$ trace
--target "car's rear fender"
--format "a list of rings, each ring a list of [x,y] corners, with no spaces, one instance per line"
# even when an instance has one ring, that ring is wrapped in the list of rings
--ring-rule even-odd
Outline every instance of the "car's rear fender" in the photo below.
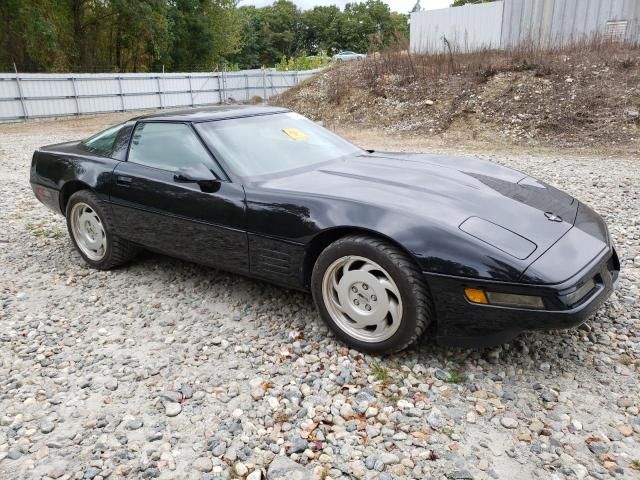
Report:
[[[76,191],[86,188],[93,190],[102,200],[108,200],[109,184],[111,180],[112,172],[119,161],[104,157],[89,155],[83,155],[70,151],[59,152],[50,148],[46,150],[37,150],[33,156],[30,175],[30,181],[35,190],[38,186],[57,191],[58,200],[57,211],[63,214],[67,200]]]

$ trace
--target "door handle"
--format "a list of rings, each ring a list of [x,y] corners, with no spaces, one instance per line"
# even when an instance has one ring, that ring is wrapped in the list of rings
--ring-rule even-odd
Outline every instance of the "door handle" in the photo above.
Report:
[[[126,186],[130,186],[132,183],[132,178],[128,176],[124,176],[118,175],[116,178],[116,183],[120,185]]]

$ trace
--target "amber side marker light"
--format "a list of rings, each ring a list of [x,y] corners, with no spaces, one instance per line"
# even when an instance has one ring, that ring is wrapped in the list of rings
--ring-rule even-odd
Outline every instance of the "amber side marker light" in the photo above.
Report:
[[[464,290],[466,298],[472,303],[487,304],[489,303],[486,295],[484,291],[480,289],[472,288],[465,288]]]
[[[511,294],[492,292],[485,292],[484,290],[475,288],[465,288],[464,290],[467,300],[473,303],[487,305],[492,305],[531,309],[544,309],[544,303],[541,297],[535,296]]]

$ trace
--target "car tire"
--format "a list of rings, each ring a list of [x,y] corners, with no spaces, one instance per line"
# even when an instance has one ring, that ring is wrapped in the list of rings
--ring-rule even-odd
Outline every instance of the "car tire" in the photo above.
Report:
[[[329,245],[319,256],[312,271],[311,287],[314,300],[322,318],[338,338],[351,347],[363,352],[375,354],[390,354],[404,349],[415,342],[421,337],[435,317],[431,296],[420,270],[412,259],[397,247],[383,240],[365,235],[351,235],[342,238]]]
[[[68,233],[76,249],[87,263],[92,267],[101,270],[107,270],[125,264],[139,252],[139,248],[128,241],[119,237],[114,234],[114,223],[110,208],[99,199],[96,194],[88,190],[82,190],[73,194],[68,201],[65,214],[67,222]]]

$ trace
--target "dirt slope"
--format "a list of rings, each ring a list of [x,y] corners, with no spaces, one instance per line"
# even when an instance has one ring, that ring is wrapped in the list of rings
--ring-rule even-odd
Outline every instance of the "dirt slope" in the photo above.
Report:
[[[607,148],[636,155],[640,147],[640,49],[609,45],[552,52],[524,51],[506,53],[485,52],[469,55],[410,57],[405,54],[391,53],[380,55],[361,62],[336,66],[280,96],[272,102],[325,122],[331,127],[380,129],[387,133],[506,143],[577,148]]]

